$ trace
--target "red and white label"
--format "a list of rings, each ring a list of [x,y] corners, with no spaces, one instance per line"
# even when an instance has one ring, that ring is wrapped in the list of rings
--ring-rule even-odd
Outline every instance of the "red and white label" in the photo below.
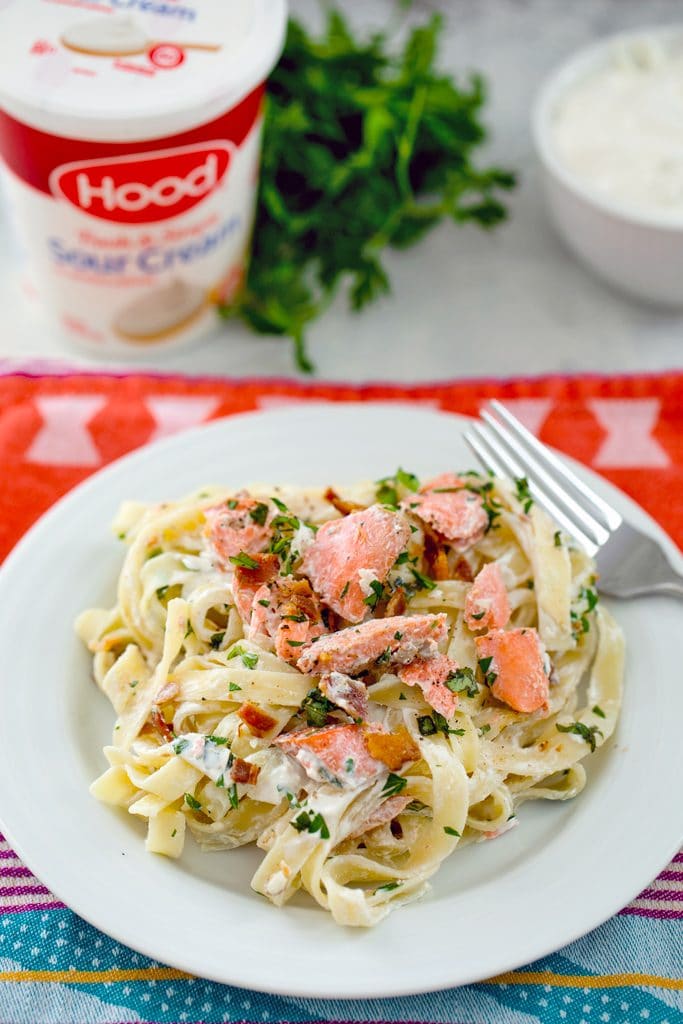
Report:
[[[232,147],[227,141],[215,141],[209,143],[104,160],[80,161],[58,166],[49,177],[51,193],[93,217],[125,224],[144,224],[168,219],[188,211],[209,196],[221,183],[229,167]]]

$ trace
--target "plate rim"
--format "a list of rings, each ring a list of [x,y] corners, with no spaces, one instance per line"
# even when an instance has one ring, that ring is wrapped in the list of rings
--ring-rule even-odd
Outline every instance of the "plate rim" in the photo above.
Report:
[[[268,410],[252,410],[220,417],[127,452],[98,470],[76,485],[45,511],[20,539],[0,566],[0,594],[6,577],[23,558],[25,549],[31,548],[35,535],[49,527],[52,521],[92,489],[97,490],[101,484],[130,462],[161,454],[168,448],[173,449],[179,440],[221,431],[228,425],[237,425],[244,420],[274,419],[320,412],[337,414],[341,409],[348,408],[408,410],[418,416],[459,422],[462,428],[474,421],[472,417],[440,409],[426,409],[408,401],[309,401]],[[332,987],[316,990],[293,983],[265,983],[255,979],[241,980],[231,975],[230,969],[219,974],[212,970],[189,968],[187,957],[163,955],[163,963],[217,983],[279,996],[320,1000],[382,998],[417,995],[468,985],[488,979],[490,975],[473,967],[469,973],[460,974],[457,980],[448,979],[446,970],[440,971],[440,979],[422,983],[418,981],[394,984],[390,990],[387,983],[377,985],[365,984],[351,992]],[[52,893],[77,915],[113,939],[153,960],[158,960],[158,954],[146,944],[142,935],[139,941],[117,927],[103,927],[88,905],[82,907],[78,894],[64,893],[68,898],[64,900],[59,879],[54,883],[50,864],[36,872],[33,868],[35,861],[32,851],[26,852],[0,807],[0,828],[16,853],[38,878],[45,881]],[[637,885],[629,886],[626,898],[612,899],[613,908],[595,914],[585,913],[585,922],[565,934],[559,946],[542,939],[526,944],[523,959],[513,954],[496,968],[496,975],[506,973],[558,950],[598,927],[630,902],[654,877],[649,866]],[[683,565],[683,558],[677,546],[662,527],[635,501],[597,473],[562,452],[557,453],[590,479],[597,480],[609,492],[616,494],[629,513],[635,509],[636,517],[647,522],[648,529],[662,544],[672,561]],[[683,843],[683,827],[667,851],[654,859],[658,865],[655,874],[664,869]],[[528,945],[534,946],[533,952],[528,953]]]

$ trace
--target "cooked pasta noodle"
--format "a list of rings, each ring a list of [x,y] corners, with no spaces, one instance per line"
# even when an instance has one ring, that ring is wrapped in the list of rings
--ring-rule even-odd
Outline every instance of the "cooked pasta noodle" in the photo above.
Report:
[[[412,475],[401,471],[385,481],[326,492],[257,485],[236,494],[212,489],[156,506],[125,503],[113,529],[128,544],[114,608],[85,610],[76,631],[93,654],[94,679],[116,712],[111,744],[103,749],[110,767],[91,785],[94,796],[147,822],[147,850],[174,858],[181,855],[187,829],[207,851],[255,843],[264,853],[251,886],[280,907],[302,888],[341,925],[373,926],[395,907],[421,896],[442,861],[466,843],[497,837],[517,823],[516,810],[527,799],[564,800],[578,795],[585,783],[584,758],[613,734],[621,702],[623,637],[609,613],[597,603],[595,565],[531,501],[522,483],[449,473],[421,486]]]

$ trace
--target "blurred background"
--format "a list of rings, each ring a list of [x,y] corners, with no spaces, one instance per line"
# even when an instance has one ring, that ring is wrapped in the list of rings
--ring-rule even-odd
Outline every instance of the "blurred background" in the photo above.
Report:
[[[444,224],[416,248],[386,256],[393,292],[354,316],[341,296],[309,330],[309,347],[319,377],[330,379],[415,381],[446,378],[554,372],[656,370],[682,366],[682,314],[649,307],[611,289],[576,261],[554,232],[543,205],[530,134],[530,108],[543,79],[578,47],[622,29],[675,22],[681,13],[680,0],[577,0],[454,0],[403,4],[393,0],[336,0],[354,27],[395,32],[397,40],[436,10],[446,17],[438,65],[457,79],[472,68],[484,73],[490,95],[483,114],[491,135],[477,162],[492,160],[519,173],[519,186],[505,197],[510,219],[490,234],[468,225],[456,229]],[[194,348],[151,352],[126,358],[127,365],[187,373],[280,376],[295,374],[289,343],[256,336],[232,322]],[[70,365],[112,366],[85,354],[68,351],[45,323],[18,270],[18,258],[3,209],[0,227],[0,354],[5,357],[68,360]],[[312,28],[322,28],[321,5],[315,0],[291,0],[290,12]]]

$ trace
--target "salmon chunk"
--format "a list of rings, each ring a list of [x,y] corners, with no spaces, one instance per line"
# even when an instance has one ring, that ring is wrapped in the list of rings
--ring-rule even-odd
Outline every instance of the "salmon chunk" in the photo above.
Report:
[[[305,729],[279,736],[275,741],[276,745],[300,764],[313,781],[326,782],[346,788],[355,788],[369,783],[389,770],[386,761],[371,753],[370,740],[385,739],[391,743],[393,770],[419,758],[420,752],[407,733],[407,743],[402,735],[388,733],[379,726],[332,725],[317,729]],[[379,755],[384,750],[378,745]]]
[[[507,631],[497,629],[474,639],[480,666],[489,679],[492,695],[516,711],[528,713],[547,708],[549,693],[549,680],[545,665],[546,657],[542,642],[534,628],[520,628]]]
[[[447,616],[442,613],[435,615],[395,616],[382,619],[375,619],[322,637],[305,650],[298,660],[297,665],[302,672],[311,674],[334,671],[355,675],[377,662],[383,665],[406,664],[418,657],[434,657],[438,652],[438,644],[447,638]]]
[[[252,616],[252,608],[257,597],[262,600],[266,600],[268,592],[266,585],[277,577],[279,570],[279,560],[275,554],[256,554],[250,557],[257,565],[253,568],[237,565],[235,569],[232,584],[233,595],[238,612],[243,622],[248,625]]]
[[[449,720],[452,716],[458,703],[457,694],[451,691],[445,684],[448,679],[458,668],[458,664],[443,654],[439,654],[431,659],[418,658],[398,670],[398,675],[402,682],[410,686],[416,685],[421,689],[428,704],[435,710]]]
[[[483,537],[488,525],[488,517],[483,507],[483,501],[480,495],[467,489],[460,478],[446,474],[429,483],[430,489],[411,496],[401,503],[401,507],[415,515],[449,541],[452,547],[457,551],[465,551]]]
[[[362,823],[347,836],[347,838],[358,838],[373,829],[391,821],[400,814],[411,801],[411,796],[406,796],[397,795],[388,798],[376,807]]]
[[[357,725],[332,725],[319,729],[305,729],[278,737],[274,743],[300,764],[312,780],[326,782],[346,788],[353,788],[370,782],[386,771],[385,764],[369,755],[363,728]]]
[[[348,714],[353,718],[366,720],[368,712],[368,698],[366,686],[361,682],[339,672],[332,672],[322,676],[319,683],[319,688],[325,697]]]
[[[360,622],[370,610],[366,600],[373,592],[370,585],[373,580],[383,584],[399,554],[407,545],[410,535],[410,528],[402,515],[375,505],[363,510],[352,512],[341,519],[332,520],[322,524],[304,557],[300,572],[310,579],[314,589],[324,603],[345,619],[352,622]]]
[[[509,620],[511,611],[507,593],[498,563],[492,562],[486,564],[477,575],[467,595],[464,614],[465,621],[470,630],[477,631],[484,629],[502,629]]]
[[[220,562],[227,568],[231,558],[238,556],[242,552],[252,555],[262,552],[267,547],[271,534],[268,522],[270,515],[269,506],[252,498],[246,491],[240,491],[232,498],[216,506],[205,510],[206,523],[205,532]]]

